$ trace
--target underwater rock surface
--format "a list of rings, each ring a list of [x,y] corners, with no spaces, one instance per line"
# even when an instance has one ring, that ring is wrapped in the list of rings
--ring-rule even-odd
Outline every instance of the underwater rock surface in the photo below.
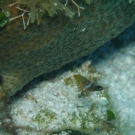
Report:
[[[78,0],[77,4],[85,8],[83,11],[81,9],[81,16],[76,15],[71,19],[65,16],[61,13],[53,17],[52,18],[48,16],[42,17],[42,21],[38,27],[36,24],[32,24],[25,30],[23,30],[23,23],[22,18],[18,19],[7,24],[4,27],[0,28],[0,75],[2,78],[2,82],[0,85],[0,91],[1,95],[9,96],[13,95],[31,80],[36,77],[44,73],[46,73],[61,67],[67,63],[72,61],[78,58],[88,54],[93,51],[98,47],[102,45],[109,40],[115,37],[131,24],[134,20],[135,16],[135,2],[129,3],[129,0],[117,0],[113,1],[99,0],[92,0],[90,5]],[[17,9],[10,9],[13,15],[19,14],[22,11],[17,12]],[[77,7],[74,5],[69,3],[70,8],[77,12]],[[3,0],[0,1],[3,2]]]

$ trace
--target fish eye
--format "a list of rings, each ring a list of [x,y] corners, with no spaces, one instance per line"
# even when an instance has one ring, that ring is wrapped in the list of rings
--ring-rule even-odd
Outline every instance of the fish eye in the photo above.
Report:
[[[97,84],[96,89],[99,91],[103,90],[103,87],[98,85]]]

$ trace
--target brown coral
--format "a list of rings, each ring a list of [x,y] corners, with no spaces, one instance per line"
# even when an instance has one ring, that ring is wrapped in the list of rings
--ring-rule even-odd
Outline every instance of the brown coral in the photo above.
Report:
[[[113,1],[103,0],[93,0],[90,5],[78,0],[77,3],[85,8],[85,10],[81,11],[81,15],[79,18],[76,14],[71,20],[69,17],[65,17],[61,12],[57,15],[52,18],[48,16],[43,16],[41,23],[38,27],[36,24],[31,24],[28,29],[24,30],[23,31],[22,20],[18,19],[9,23],[9,24],[2,28],[0,28],[0,74],[2,77],[2,84],[0,84],[3,95],[11,96],[17,91],[19,90],[32,79],[44,73],[46,73],[56,69],[62,66],[67,63],[85,55],[93,51],[98,47],[119,34],[133,22],[135,17],[135,2],[130,3],[126,0]],[[76,10],[76,6],[72,4],[68,4],[74,13]],[[12,14],[16,14],[17,9],[12,10]]]

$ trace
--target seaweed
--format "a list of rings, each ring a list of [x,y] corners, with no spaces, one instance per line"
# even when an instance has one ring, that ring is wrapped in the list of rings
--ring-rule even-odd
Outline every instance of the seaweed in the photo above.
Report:
[[[0,12],[0,27],[1,27],[5,26],[8,21],[8,19],[5,15],[4,13]],[[0,78],[0,83],[1,81],[1,76]]]
[[[68,0],[65,0],[65,3],[61,3],[61,1],[59,0],[13,0],[15,1],[11,0],[9,1],[7,0],[0,0],[0,8],[2,8],[2,12],[4,13],[6,17],[10,17],[9,19],[9,23],[10,22],[19,18],[22,17],[24,28],[24,29],[26,28],[26,24],[29,25],[29,22],[34,23],[36,19],[38,25],[39,24],[40,24],[42,18],[44,14],[48,14],[51,18],[52,17],[58,14],[58,10],[63,11],[66,13],[64,14],[70,18],[72,18],[73,17],[75,13],[70,9],[68,7]],[[12,10],[11,6],[19,10],[24,12],[20,15],[14,16],[16,17],[11,17],[10,15],[10,10]],[[84,9],[84,8],[79,6],[74,0],[70,0],[72,4],[73,4],[77,7],[78,13],[79,17],[80,15],[80,9]],[[26,20],[24,16],[27,12],[28,17],[29,16],[27,20],[27,24],[24,20]],[[86,3],[90,4],[90,0],[86,0]]]
[[[110,120],[116,119],[116,115],[114,111],[112,110],[107,110],[107,121],[112,121]]]

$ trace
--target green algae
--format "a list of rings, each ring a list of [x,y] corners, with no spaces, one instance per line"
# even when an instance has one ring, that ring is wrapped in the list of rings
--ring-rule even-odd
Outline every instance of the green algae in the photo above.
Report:
[[[4,13],[0,12],[0,27],[1,27],[5,26],[8,22],[8,18],[6,17]]]
[[[40,113],[38,113],[35,118],[34,121],[40,123],[41,124],[45,122],[45,118],[43,117],[42,116]]]
[[[38,0],[32,0],[34,1],[28,0],[18,0],[17,3],[20,4],[25,4],[29,6],[30,8],[30,13],[31,11],[30,15],[31,21],[33,24],[36,18],[36,13],[38,18],[39,17],[41,16],[39,15],[38,14],[42,12],[44,14],[46,11],[49,15],[49,16],[53,17],[56,13],[57,15],[57,10],[64,10],[67,16],[69,16],[71,19],[74,15],[74,13],[67,7],[61,3],[60,4],[59,0],[44,0],[46,1]],[[38,2],[38,8],[40,8],[40,11],[39,9],[37,13],[36,10],[37,9],[36,6]]]
[[[71,77],[68,77],[64,79],[64,83],[66,86],[70,85],[68,86],[73,86],[74,84],[74,83]]]
[[[54,120],[56,116],[57,115],[53,112],[50,112],[50,111],[46,109],[47,110],[42,110],[38,112],[40,113],[37,114],[33,120],[33,121],[38,123],[41,124],[46,123],[50,123],[50,121]]]
[[[0,8],[2,8],[2,12],[8,17],[10,16],[11,9],[12,11],[11,7],[15,7],[15,8],[21,11],[24,11],[22,15],[22,18],[25,19],[24,13],[28,13],[29,19],[28,18],[27,23],[28,23],[30,19],[31,24],[32,23],[34,23],[36,19],[38,25],[41,21],[41,17],[42,18],[44,14],[48,14],[51,17],[55,16],[59,13],[58,9],[59,10],[65,13],[65,16],[68,16],[70,18],[74,18],[72,17],[76,14],[68,7],[69,3],[68,5],[69,2],[65,0],[65,3],[61,3],[61,1],[59,0],[17,0],[13,1],[11,0],[9,4],[9,1],[7,0],[0,0]],[[84,9],[84,8],[79,6],[75,1],[70,1],[78,10],[78,14],[80,17],[80,9]],[[17,5],[26,5],[21,9],[22,8],[16,8],[16,4]],[[11,18],[10,17],[11,21],[16,19],[19,18],[19,14],[18,16]],[[86,0],[86,3],[90,4],[90,0]]]
[[[112,110],[107,110],[107,121],[112,121],[110,120],[116,119],[116,115],[114,111]]]

